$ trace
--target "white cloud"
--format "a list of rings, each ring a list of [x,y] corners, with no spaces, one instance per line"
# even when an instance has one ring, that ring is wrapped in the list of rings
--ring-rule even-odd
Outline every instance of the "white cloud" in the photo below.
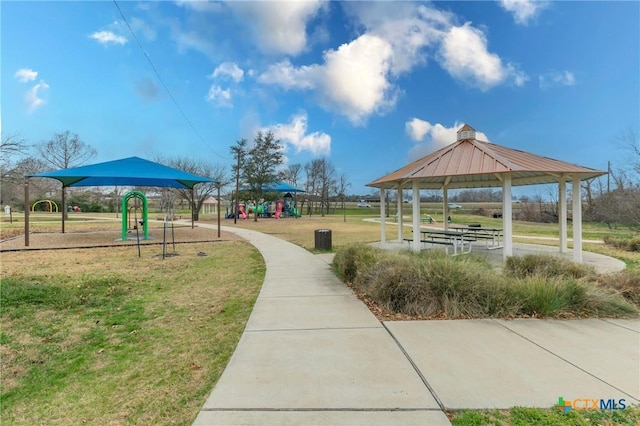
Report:
[[[265,128],[264,131],[271,131],[275,138],[294,147],[296,153],[303,151],[307,151],[317,156],[326,156],[330,154],[331,144],[331,136],[322,132],[315,132],[307,134],[307,113],[301,113],[291,118],[291,122],[287,124],[279,124]]]
[[[561,72],[557,72],[544,74],[539,76],[539,87],[544,90],[557,86],[574,86],[576,82],[574,74],[568,71],[563,71]]]
[[[542,10],[548,6],[548,2],[539,0],[500,0],[499,4],[504,9],[512,14],[516,23],[523,25],[527,25],[532,20],[536,18]]]
[[[213,104],[217,106],[224,107],[232,107],[232,95],[230,89],[223,90],[220,86],[216,85],[212,85],[205,99]]]
[[[269,1],[255,2],[233,1],[226,4],[247,24],[251,26],[257,45],[263,52],[290,55],[298,55],[307,48],[307,24],[322,8],[326,1],[321,0],[309,0],[307,1]]]
[[[286,59],[278,63],[269,66],[267,70],[258,77],[258,81],[265,84],[273,84],[281,86],[286,89],[315,89],[323,71],[322,66],[318,65],[305,66],[297,67],[293,66],[289,60]]]
[[[22,68],[17,71],[14,75],[14,77],[18,80],[23,83],[35,80],[37,78],[38,72],[31,69]]]
[[[25,94],[24,99],[30,113],[44,105],[45,101],[42,97],[43,93],[41,92],[46,92],[50,87],[45,81],[41,80],[40,82],[35,85],[29,90]]]
[[[418,118],[413,118],[405,124],[406,130],[410,137],[415,141],[421,141],[431,128],[432,127],[430,123],[426,121],[422,120]]]
[[[230,62],[225,62],[216,67],[212,74],[208,78],[215,79],[219,77],[224,78],[228,77],[232,80],[237,83],[243,80],[244,72],[242,69],[237,66],[237,64]]]
[[[417,118],[411,118],[405,125],[407,133],[416,144],[410,149],[409,156],[410,160],[415,160],[435,151],[451,144],[457,141],[457,133],[464,123],[455,122],[452,127],[446,127],[439,123],[431,124],[430,122]],[[489,141],[488,137],[484,133],[476,131],[476,140]]]
[[[366,30],[370,34],[377,36],[387,41],[392,46],[391,70],[394,76],[409,71],[416,66],[426,63],[428,53],[426,49],[438,44],[447,28],[451,26],[452,15],[425,5],[417,6],[413,3],[405,2],[348,2],[343,5],[349,14],[353,16]]]
[[[392,84],[387,80],[390,69],[391,47],[386,41],[378,37],[365,34],[353,41],[342,45],[336,50],[330,50],[324,53],[325,64],[295,67],[287,60],[272,66],[258,78],[260,82],[280,85],[287,89],[311,89],[315,90],[324,108],[328,110],[336,110],[348,118],[354,125],[363,124],[369,116],[395,104],[395,94]]]
[[[114,44],[125,45],[128,41],[124,36],[116,35],[114,32],[105,30],[106,31],[101,31],[95,32],[89,35],[89,37],[97,41],[102,44],[106,45],[111,43]]]
[[[452,27],[447,33],[440,48],[440,63],[451,75],[463,81],[484,91],[510,80],[520,87],[527,81],[526,75],[511,64],[504,64],[498,55],[491,53],[487,50],[487,41],[483,32],[467,23],[462,26]]]
[[[437,55],[438,62],[452,77],[484,90],[506,83],[522,86],[529,78],[512,63],[504,63],[498,55],[488,51],[486,35],[469,23],[462,26],[454,26],[456,17],[450,13],[436,9],[431,6],[405,2],[346,2],[341,5],[363,34],[335,49],[325,50],[322,63],[295,65],[287,58],[270,66],[258,76],[258,81],[264,84],[274,84],[289,90],[312,90],[322,107],[346,117],[355,125],[364,124],[371,115],[384,113],[395,105],[398,91],[394,83],[399,76],[425,64],[429,55]]]

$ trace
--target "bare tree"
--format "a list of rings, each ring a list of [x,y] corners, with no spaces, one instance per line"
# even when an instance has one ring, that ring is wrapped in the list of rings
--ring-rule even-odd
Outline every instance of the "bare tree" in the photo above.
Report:
[[[310,200],[317,201],[319,205],[319,211],[322,216],[329,213],[330,201],[330,197],[336,193],[337,186],[335,169],[331,162],[325,158],[315,159],[305,165],[305,170],[307,177],[306,189],[308,194],[310,194]],[[308,209],[313,209],[310,202]]]
[[[347,189],[352,185],[347,181],[347,177],[344,173],[340,175],[337,183],[337,187],[338,197],[340,196],[343,213],[343,221],[346,222],[346,218],[345,201]]]
[[[7,171],[2,180],[1,191],[1,198],[3,204],[9,203],[16,206],[23,206],[24,202],[24,176],[43,172],[48,170],[47,165],[41,160],[37,158],[29,156],[21,159]],[[30,178],[30,190],[32,195],[38,199],[51,198],[52,194],[60,189],[60,182],[51,179],[41,178]],[[29,206],[24,207],[29,209]]]
[[[10,203],[15,204],[16,198],[14,195],[16,185],[22,186],[23,176],[19,174],[19,168],[15,168],[14,157],[20,155],[25,155],[28,149],[26,142],[15,133],[10,135],[2,135],[0,143],[0,200],[2,200],[2,204]]]
[[[619,142],[623,149],[630,153],[629,161],[631,166],[636,173],[640,174],[640,141],[636,132],[631,128],[629,128],[621,134],[618,138]]]
[[[199,213],[205,200],[213,195],[219,187],[226,185],[229,181],[225,166],[223,165],[210,163],[203,159],[197,160],[185,157],[177,157],[164,160],[156,160],[159,162],[188,173],[210,178],[215,182],[208,183],[201,183],[196,185],[193,190],[181,188],[174,189],[174,192],[178,194],[178,197],[188,202],[191,207],[195,221],[199,220]],[[172,207],[175,199],[170,199],[170,197],[165,197],[167,202],[166,208]]]
[[[65,132],[56,134],[48,141],[43,142],[36,145],[37,150],[41,156],[43,161],[55,169],[66,169],[81,166],[97,155],[95,149],[81,140],[77,134],[66,131]]]
[[[294,186],[298,187],[298,182],[302,168],[301,164],[295,163],[297,164],[292,164],[283,170],[279,172],[279,179],[289,183]]]
[[[45,163],[55,169],[66,169],[76,167],[84,164],[96,155],[95,149],[81,140],[77,134],[67,131],[55,134],[49,141],[42,142],[36,145],[36,149]],[[67,217],[67,209],[65,197],[65,189],[63,186],[62,191],[62,205],[63,215],[66,220]],[[62,230],[64,233],[64,219],[62,225]]]
[[[24,139],[20,138],[18,134],[12,134],[10,135],[2,135],[0,142],[0,172],[3,175],[9,169],[12,162],[12,157],[16,155],[25,155],[28,150],[28,147]]]

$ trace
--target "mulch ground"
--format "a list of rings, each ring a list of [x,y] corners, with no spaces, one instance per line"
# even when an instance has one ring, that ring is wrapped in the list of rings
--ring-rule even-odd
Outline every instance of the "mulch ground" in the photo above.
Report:
[[[84,248],[136,245],[137,239],[135,231],[129,231],[126,242],[121,240],[121,231],[112,227],[107,229],[98,227],[81,231],[59,232],[33,232],[29,234],[29,246],[25,247],[24,233],[5,237],[0,243],[0,251],[31,250],[51,249]],[[222,231],[219,238],[216,229],[202,228],[196,227],[192,230],[190,226],[175,226],[172,233],[171,227],[167,229],[166,240],[168,244],[173,244],[218,241],[233,241],[241,239],[234,234]],[[149,227],[149,240],[143,240],[142,229],[140,233],[140,245],[161,244],[165,241],[164,231],[163,227]]]

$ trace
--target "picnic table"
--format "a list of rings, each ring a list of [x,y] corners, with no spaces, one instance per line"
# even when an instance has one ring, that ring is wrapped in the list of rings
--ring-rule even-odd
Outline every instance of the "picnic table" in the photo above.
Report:
[[[469,233],[464,231],[438,230],[425,229],[420,231],[421,236],[420,238],[420,242],[426,244],[432,244],[446,245],[447,255],[449,246],[453,247],[453,255],[469,253],[471,250],[471,243],[475,240],[469,237]],[[412,238],[405,238],[404,240],[409,242],[410,245],[413,240]]]
[[[483,239],[486,243],[486,248],[490,250],[495,249],[503,248],[503,228],[486,227],[470,225],[464,226],[451,226],[450,228],[467,234],[467,238],[473,238],[478,240]]]

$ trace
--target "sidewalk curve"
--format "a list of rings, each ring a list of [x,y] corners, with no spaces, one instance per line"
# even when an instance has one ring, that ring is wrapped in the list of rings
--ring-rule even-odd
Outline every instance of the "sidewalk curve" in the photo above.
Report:
[[[196,419],[194,425],[274,424],[285,425],[450,425],[442,409],[509,408],[515,406],[551,408],[561,396],[566,401],[580,398],[625,400],[627,405],[640,404],[640,319],[539,320],[535,319],[497,320],[396,321],[380,323],[362,302],[331,272],[329,255],[318,255],[275,237],[246,229],[223,227],[224,231],[236,233],[259,249],[267,266],[264,283],[244,332],[229,363]]]
[[[229,363],[196,419],[193,425],[271,424],[316,425],[446,425],[450,423],[426,385],[394,339],[362,302],[357,299],[350,289],[337,279],[326,262],[304,249],[275,237],[245,229],[223,227],[223,231],[236,233],[260,250],[267,267],[264,283],[244,332]]]

